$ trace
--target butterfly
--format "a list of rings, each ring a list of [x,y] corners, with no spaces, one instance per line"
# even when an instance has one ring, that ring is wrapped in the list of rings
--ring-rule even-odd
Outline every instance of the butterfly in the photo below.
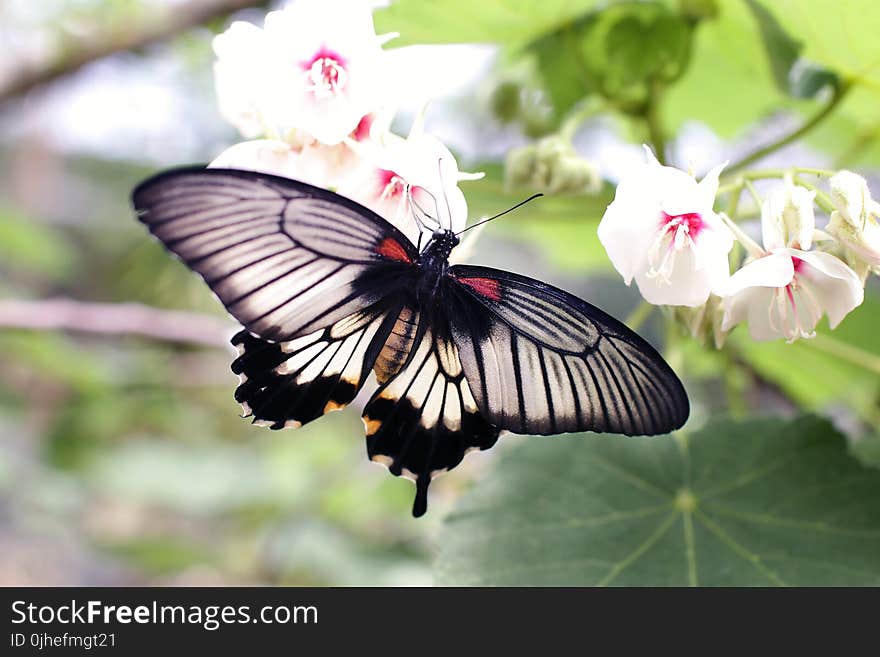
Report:
[[[427,510],[427,491],[432,478],[457,466],[468,451],[493,447],[501,431],[541,435],[588,431],[638,435],[664,434],[682,426],[689,415],[689,401],[680,380],[651,345],[614,318],[570,293],[532,278],[492,268],[448,263],[459,236],[439,226],[421,250],[384,218],[344,196],[298,181],[256,172],[227,169],[184,168],[158,173],[133,191],[133,204],[140,221],[173,253],[200,276],[244,329],[231,338],[239,353],[231,368],[241,379],[234,396],[254,423],[277,429],[300,426],[352,402],[372,371],[379,385],[363,409],[368,457],[415,481],[414,517]]]

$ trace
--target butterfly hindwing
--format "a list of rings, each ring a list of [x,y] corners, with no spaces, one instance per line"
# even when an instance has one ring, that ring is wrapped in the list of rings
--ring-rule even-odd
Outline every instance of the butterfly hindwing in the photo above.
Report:
[[[620,322],[582,300],[559,289],[528,277],[484,267],[457,265],[450,268],[446,296],[455,344],[459,349],[462,365],[478,406],[489,422],[517,433],[546,435],[565,432],[590,431],[642,435],[666,433],[681,426],[688,417],[688,400],[680,381],[654,348]]]
[[[285,341],[313,333],[377,303],[402,285],[402,272],[411,271],[418,254],[407,238],[387,221],[353,201],[311,185],[266,174],[234,170],[194,168],[169,171],[143,182],[132,195],[139,218],[163,244],[203,277],[230,313],[254,334],[268,340]]]
[[[439,309],[429,314],[423,310],[408,359],[401,369],[378,389],[364,409],[363,418],[366,430],[368,455],[372,460],[385,464],[393,474],[406,476],[416,481],[417,491],[412,514],[419,516],[426,511],[428,486],[433,477],[456,466],[468,451],[475,449],[487,449],[496,443],[499,431],[480,414],[461,366],[457,350],[448,333],[447,323],[436,315],[442,314]]]
[[[392,310],[369,309],[352,315],[327,328],[291,341],[275,343],[264,340],[246,331],[240,332],[231,340],[241,353],[231,366],[241,379],[234,396],[242,405],[246,415],[252,416],[254,422],[278,429],[288,426],[298,427],[319,417],[328,412],[341,409],[352,401],[363,384],[390,332],[400,308],[396,307]]]

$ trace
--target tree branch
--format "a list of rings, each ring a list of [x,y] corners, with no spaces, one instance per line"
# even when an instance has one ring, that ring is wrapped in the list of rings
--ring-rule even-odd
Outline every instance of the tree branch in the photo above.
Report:
[[[140,49],[154,43],[169,39],[180,33],[247,7],[266,5],[266,0],[191,0],[188,4],[169,6],[163,11],[156,10],[153,18],[137,25],[123,25],[119,30],[105,34],[93,34],[79,39],[61,49],[51,58],[34,66],[20,68],[8,78],[0,81],[0,104],[40,86],[72,73],[95,61],[116,53]]]
[[[160,309],[134,303],[111,304],[105,303],[89,303],[60,298],[55,299],[31,301],[21,300],[0,300],[0,328],[43,330],[57,330],[108,335],[134,335],[162,341],[223,348],[229,346],[229,340],[237,328],[233,322],[204,314]]]

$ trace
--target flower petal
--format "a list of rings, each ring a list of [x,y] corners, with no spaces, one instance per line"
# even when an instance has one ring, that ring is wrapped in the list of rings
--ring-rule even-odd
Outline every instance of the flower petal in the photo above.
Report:
[[[597,234],[611,261],[628,286],[638,270],[647,268],[647,254],[658,231],[659,217],[659,208],[656,202],[639,196],[636,188],[631,195],[623,181],[618,187],[614,201],[607,207],[598,227]]]
[[[791,282],[794,275],[794,268],[790,254],[775,252],[749,262],[731,276],[723,292],[723,296],[731,296],[739,293],[748,288],[757,287],[777,288],[786,286]]]
[[[843,219],[850,223],[853,227],[860,228],[866,211],[873,203],[867,181],[862,177],[850,171],[843,170],[832,176],[829,182],[831,190],[831,198],[833,202]]]
[[[300,154],[284,141],[264,139],[241,142],[225,150],[209,164],[209,168],[225,168],[255,171],[292,178],[299,178],[303,172],[300,161]]]
[[[768,251],[786,247],[785,231],[783,219],[783,213],[787,197],[784,189],[776,189],[767,194],[761,205],[761,222],[763,247]]]
[[[719,178],[723,169],[727,166],[728,162],[727,161],[714,167],[707,172],[703,178],[698,184],[699,196],[701,206],[711,209],[713,207],[719,184]]]
[[[796,252],[805,265],[798,273],[798,279],[815,297],[819,305],[828,315],[830,328],[835,328],[846,315],[864,301],[864,289],[858,275],[840,259],[828,253],[815,251],[813,252]]]
[[[657,305],[677,305],[695,307],[702,305],[707,301],[712,289],[712,277],[696,274],[697,268],[696,257],[691,249],[683,249],[676,257],[674,266],[665,280],[642,269],[636,272],[635,279],[641,294],[648,302]]]

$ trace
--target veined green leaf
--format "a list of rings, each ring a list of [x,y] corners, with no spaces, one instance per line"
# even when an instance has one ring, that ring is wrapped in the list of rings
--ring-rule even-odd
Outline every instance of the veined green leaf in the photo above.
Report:
[[[810,416],[795,420],[718,421],[689,437],[628,438],[617,436],[575,436],[563,438],[527,438],[465,497],[439,537],[440,552],[434,567],[438,583],[458,585],[769,585],[880,585],[880,472],[862,465],[848,453],[845,439],[827,421]]]

